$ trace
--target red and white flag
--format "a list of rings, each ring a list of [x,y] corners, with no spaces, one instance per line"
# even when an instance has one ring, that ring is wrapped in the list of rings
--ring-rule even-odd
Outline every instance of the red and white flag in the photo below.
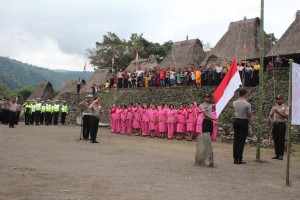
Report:
[[[86,71],[86,63],[85,63],[83,71]]]
[[[238,70],[236,58],[234,58],[234,59],[231,66],[229,70],[226,74],[222,81],[218,87],[213,94],[214,99],[216,106],[216,111],[217,117],[218,117],[230,99],[233,97],[234,93],[240,86],[242,84],[241,81]]]

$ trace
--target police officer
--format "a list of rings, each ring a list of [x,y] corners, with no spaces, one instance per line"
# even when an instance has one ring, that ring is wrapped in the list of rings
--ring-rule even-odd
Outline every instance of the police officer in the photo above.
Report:
[[[42,107],[42,103],[40,102],[40,98],[37,98],[37,101],[35,105],[35,124],[38,125],[40,124],[40,119]]]
[[[61,107],[61,124],[64,125],[65,124],[65,120],[66,116],[68,113],[68,106],[66,105],[66,101],[63,101],[63,105]]]
[[[81,102],[80,101],[79,106],[81,106],[83,110],[82,124],[83,132],[83,139],[85,140],[89,140],[90,128],[90,110],[89,105],[91,102],[93,96],[91,95],[87,95],[85,99]]]
[[[284,150],[284,144],[286,129],[286,121],[288,117],[289,110],[287,106],[284,103],[284,98],[282,95],[278,95],[275,99],[276,99],[277,103],[271,110],[269,117],[269,119],[273,127],[272,130],[275,148],[275,157],[271,158],[274,159],[283,160]]]
[[[23,105],[24,109],[25,121],[25,125],[29,125],[30,123],[30,119],[31,107],[30,100],[26,100],[28,101],[24,104]]]
[[[47,126],[51,124],[51,120],[52,106],[50,100],[47,100],[46,104],[45,113],[45,125]]]
[[[45,101],[41,101],[41,105],[42,103],[41,108],[40,123],[42,126],[44,123],[45,116],[46,104],[43,102]]]
[[[212,106],[210,102],[211,102],[211,95],[209,94],[205,94],[204,99],[204,103],[200,105],[200,107],[203,113],[204,117],[203,119],[202,130],[203,133],[208,132],[212,135],[213,125],[213,120],[217,120],[212,117]]]
[[[89,106],[90,110],[91,110],[90,121],[90,129],[91,143],[100,143],[95,139],[97,138],[97,134],[99,122],[99,118],[102,111],[103,113],[103,111],[100,105],[100,99],[99,97],[93,101]]]
[[[60,110],[60,108],[59,101],[57,100],[55,100],[55,104],[53,106],[53,121],[54,125],[57,125],[58,123],[58,118]]]
[[[233,102],[233,106],[235,111],[235,119],[233,123],[234,134],[233,155],[234,160],[234,164],[246,164],[246,163],[243,159],[243,153],[245,141],[248,134],[248,129],[249,120],[252,116],[251,107],[250,103],[247,102],[247,90],[243,88],[242,87],[239,91],[239,99]]]
[[[30,120],[30,124],[33,124],[35,119],[35,105],[36,103],[34,99],[32,99],[31,102],[31,111]]]

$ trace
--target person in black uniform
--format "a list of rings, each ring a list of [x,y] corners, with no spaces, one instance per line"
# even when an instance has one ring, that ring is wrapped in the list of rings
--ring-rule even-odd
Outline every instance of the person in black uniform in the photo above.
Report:
[[[90,130],[90,110],[89,106],[91,102],[93,96],[91,95],[87,95],[85,99],[81,102],[80,101],[79,106],[81,106],[83,110],[82,123],[82,134],[83,140],[89,140]]]
[[[289,113],[289,109],[288,108],[284,103],[284,98],[282,95],[278,95],[275,99],[276,99],[277,103],[272,109],[269,116],[269,119],[273,126],[272,131],[274,141],[275,151],[275,157],[271,158],[274,159],[283,160],[284,150],[284,143],[286,131],[286,121],[288,117]]]
[[[248,128],[249,120],[252,116],[251,107],[250,103],[247,102],[247,90],[243,88],[239,89],[239,94],[240,98],[232,103],[235,111],[235,119],[233,124],[234,134],[233,155],[234,160],[234,164],[246,164],[246,163],[243,159],[243,153],[245,141],[248,134]]]
[[[100,97],[98,97],[89,105],[90,111],[91,109],[90,122],[90,129],[91,143],[100,143],[95,139],[97,138],[97,134],[99,122],[99,119],[100,115],[103,111],[100,105]]]

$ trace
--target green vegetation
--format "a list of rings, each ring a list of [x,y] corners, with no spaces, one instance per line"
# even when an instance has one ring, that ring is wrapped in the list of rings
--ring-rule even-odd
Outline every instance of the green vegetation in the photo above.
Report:
[[[5,83],[0,82],[0,99],[6,98],[10,98],[14,97],[19,96],[22,101],[24,101],[30,96],[34,89],[31,87],[24,87],[21,89],[9,90],[9,89]]]
[[[140,58],[147,58],[153,54],[159,63],[167,54],[171,50],[173,42],[172,41],[168,41],[161,45],[158,43],[153,43],[146,40],[143,36],[143,34],[139,34],[133,33],[129,40],[122,39],[118,37],[115,33],[109,32],[103,36],[103,42],[96,42],[96,47],[92,49],[87,49],[87,52],[90,59],[90,63],[94,66],[96,66],[101,69],[106,68],[112,68],[112,60],[114,57],[114,66],[124,69],[129,65],[131,61],[135,60],[137,52]]]
[[[0,82],[6,84],[7,88],[11,90],[24,88],[26,86],[35,88],[37,84],[48,81],[52,84],[55,89],[60,89],[64,87],[68,80],[77,80],[79,77],[84,79],[87,81],[93,76],[93,72],[64,71],[55,71],[44,68],[34,66],[30,65],[5,57],[0,57]],[[2,87],[1,92],[2,94]]]

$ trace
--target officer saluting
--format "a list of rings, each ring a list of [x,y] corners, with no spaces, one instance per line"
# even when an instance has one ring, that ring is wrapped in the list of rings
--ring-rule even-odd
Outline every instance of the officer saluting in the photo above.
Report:
[[[87,95],[83,101],[79,103],[79,106],[81,106],[83,110],[82,124],[83,132],[83,140],[89,140],[90,130],[90,116],[91,112],[89,106],[92,100],[93,95]]]
[[[273,126],[272,131],[274,141],[275,149],[275,157],[271,158],[274,159],[283,160],[284,150],[284,144],[286,129],[286,120],[288,117],[289,110],[287,106],[284,103],[284,98],[282,95],[278,95],[275,99],[277,100],[277,105],[274,106],[271,110],[269,117],[269,119]]]
[[[247,163],[243,161],[243,153],[245,141],[248,134],[248,128],[249,120],[252,116],[251,107],[250,103],[247,102],[247,90],[243,88],[239,89],[239,94],[240,98],[232,103],[235,111],[235,120],[233,124],[234,134],[233,155],[234,160],[234,164],[245,164]]]

